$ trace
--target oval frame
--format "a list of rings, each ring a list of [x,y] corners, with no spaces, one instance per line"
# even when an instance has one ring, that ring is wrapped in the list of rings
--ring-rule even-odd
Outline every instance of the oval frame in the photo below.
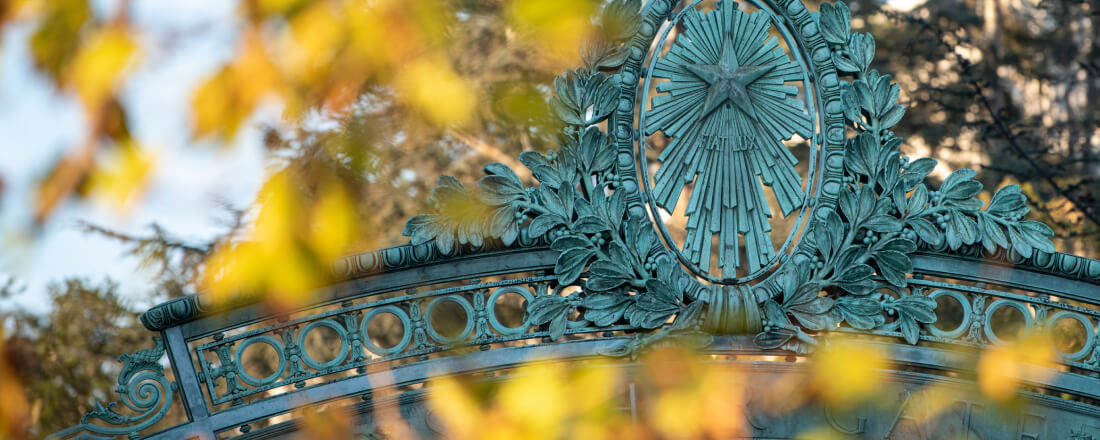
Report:
[[[794,237],[804,235],[812,218],[823,219],[834,211],[842,181],[846,132],[837,73],[832,61],[832,53],[808,10],[800,0],[747,0],[757,9],[771,12],[775,29],[791,36],[786,39],[792,56],[804,66],[803,83],[809,87],[805,92],[815,131],[811,143],[810,173],[807,177],[807,199],[796,218],[795,225],[774,257],[763,267],[743,277],[723,278],[701,273],[686,257],[669,235],[649,194],[651,185],[645,154],[644,109],[651,79],[650,69],[643,69],[642,64],[647,58],[651,67],[657,58],[650,53],[651,42],[657,41],[657,47],[663,47],[669,31],[678,22],[684,10],[697,4],[702,0],[684,0],[685,7],[674,15],[667,0],[653,0],[655,4],[644,18],[639,37],[632,41],[631,55],[626,65],[620,72],[622,84],[619,107],[613,112],[609,126],[613,125],[619,153],[617,168],[619,174],[641,179],[644,183],[628,182],[627,188],[636,194],[629,198],[632,212],[645,214],[660,233],[665,246],[689,272],[702,279],[715,284],[741,284],[769,279],[779,268],[799,254],[807,254],[811,252],[804,239],[792,244]],[[663,27],[659,35],[654,35],[658,26]],[[634,123],[635,112],[638,108],[638,123]],[[640,101],[638,88],[644,90]],[[645,80],[640,87],[638,83],[644,75]]]

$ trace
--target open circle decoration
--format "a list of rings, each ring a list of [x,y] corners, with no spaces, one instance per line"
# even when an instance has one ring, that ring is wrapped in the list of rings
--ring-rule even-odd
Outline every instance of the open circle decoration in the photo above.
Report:
[[[349,345],[347,337],[347,332],[342,325],[331,319],[325,319],[311,322],[305,325],[298,334],[297,343],[301,350],[301,360],[308,366],[316,370],[324,370],[341,364],[346,358],[349,352]],[[339,336],[341,346],[340,350],[334,358],[325,362],[321,362],[314,360],[305,348],[305,338],[311,331],[319,327],[326,327],[331,329]]]
[[[1085,316],[1081,314],[1066,310],[1062,310],[1055,313],[1048,319],[1046,324],[1048,329],[1053,330],[1053,327],[1062,319],[1070,319],[1075,320],[1082,325],[1085,330],[1086,335],[1085,342],[1082,348],[1075,352],[1069,353],[1058,351],[1064,359],[1072,361],[1079,361],[1085,358],[1092,350],[1096,341],[1096,335],[1091,321]]]
[[[1018,310],[1024,318],[1025,330],[1033,328],[1034,324],[1034,319],[1029,308],[1024,304],[1006,299],[998,299],[991,304],[986,310],[984,318],[984,327],[983,332],[987,339],[995,344],[1003,344],[1007,342],[997,336],[993,330],[991,323],[992,318],[995,312],[1002,307],[1008,306]]]
[[[490,309],[488,314],[490,326],[496,331],[503,335],[509,336],[513,336],[525,333],[530,325],[530,316],[525,316],[523,323],[516,327],[509,327],[500,322],[496,314],[495,306],[498,299],[505,294],[510,293],[516,293],[523,297],[527,303],[533,302],[534,296],[531,291],[523,287],[517,286],[506,286],[498,289],[491,294],[486,304]]]
[[[929,294],[928,297],[933,300],[943,297],[948,297],[957,301],[964,312],[958,327],[952,330],[943,330],[935,326],[935,324],[928,324],[926,327],[930,334],[937,337],[951,339],[959,338],[967,332],[973,315],[973,310],[967,297],[959,292],[950,290],[938,289]]]
[[[468,338],[473,329],[474,311],[472,305],[463,297],[456,295],[447,295],[432,300],[427,306],[425,310],[425,319],[429,325],[425,326],[430,336],[439,343],[446,344],[451,344],[462,341]],[[451,302],[460,306],[466,314],[465,326],[460,333],[452,337],[447,337],[438,332],[432,324],[431,319],[436,308],[441,304],[447,302]]]
[[[363,345],[371,352],[380,356],[389,356],[400,352],[406,349],[411,342],[412,334],[412,323],[407,313],[399,307],[392,305],[383,306],[371,309],[365,314],[360,324],[360,331],[363,336],[362,341]],[[401,323],[403,333],[400,341],[392,347],[386,348],[381,347],[374,343],[370,336],[368,328],[371,320],[380,313],[389,313],[396,317]]]
[[[270,335],[260,335],[245,340],[240,344],[235,352],[236,366],[236,370],[239,378],[247,384],[257,387],[267,385],[275,382],[284,374],[287,367],[287,361],[285,357],[283,344],[277,339]],[[242,353],[250,346],[256,343],[262,343],[271,346],[276,352],[278,359],[278,364],[274,372],[270,375],[263,378],[257,378],[247,373],[244,368]]]

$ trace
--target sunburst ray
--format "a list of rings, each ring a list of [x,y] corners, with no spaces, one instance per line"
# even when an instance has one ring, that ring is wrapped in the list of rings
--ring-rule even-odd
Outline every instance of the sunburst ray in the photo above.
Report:
[[[693,9],[684,13],[683,30],[667,53],[656,61],[652,75],[669,80],[658,85],[647,114],[646,135],[661,131],[672,139],[657,158],[661,165],[654,176],[653,199],[658,206],[673,213],[686,185],[695,183],[684,214],[688,217],[686,239],[682,246],[684,254],[702,270],[709,272],[712,255],[716,250],[723,277],[733,277],[742,265],[750,272],[765,266],[777,252],[770,236],[772,211],[763,187],[769,187],[784,217],[803,206],[805,197],[801,178],[795,169],[798,160],[783,143],[795,134],[810,139],[812,122],[792,82],[803,79],[801,67],[790,59],[776,38],[768,34],[772,25],[766,12],[745,13],[732,1],[719,1],[714,11],[703,13]],[[718,236],[718,248],[712,251],[712,238]]]

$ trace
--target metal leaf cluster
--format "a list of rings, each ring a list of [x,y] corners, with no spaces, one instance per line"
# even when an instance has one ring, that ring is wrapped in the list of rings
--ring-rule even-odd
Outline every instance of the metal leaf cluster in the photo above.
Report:
[[[919,341],[922,326],[936,321],[935,301],[922,295],[892,297],[876,291],[880,288],[905,288],[913,266],[909,255],[922,246],[954,250],[979,244],[991,253],[1005,248],[1027,258],[1036,250],[1054,253],[1051,228],[1039,222],[1020,219],[1029,211],[1018,185],[1000,187],[987,204],[977,198],[983,187],[971,169],[961,169],[950,174],[937,191],[930,188],[924,181],[937,162],[929,158],[911,159],[900,154],[901,139],[890,130],[904,115],[904,106],[898,103],[899,89],[889,76],[868,68],[874,55],[874,39],[868,34],[850,34],[850,9],[842,2],[822,4],[820,20],[824,36],[831,43],[834,63],[851,79],[841,83],[845,118],[857,134],[847,140],[844,183],[838,202],[839,209],[813,224],[805,239],[811,252],[769,286],[781,299],[768,299],[764,305],[766,318],[765,331],[755,339],[764,348],[778,348],[799,337],[804,343],[810,340],[803,330],[819,331],[839,327],[842,323],[855,329],[869,330],[886,326],[886,316],[892,316],[898,331],[912,345]]]
[[[1053,252],[1050,227],[1021,218],[1029,212],[1019,186],[1000,187],[987,204],[977,198],[982,189],[972,170],[956,170],[935,190],[924,182],[937,163],[929,158],[909,159],[898,150],[903,140],[891,131],[906,112],[899,100],[900,90],[890,77],[870,68],[876,47],[871,34],[851,34],[849,8],[841,2],[823,4],[818,21],[832,60],[844,77],[839,84],[843,114],[854,135],[846,139],[842,181],[834,208],[812,221],[793,257],[773,275],[751,288],[763,329],[754,339],[759,347],[807,351],[816,344],[815,334],[843,327],[864,331],[890,328],[913,345],[936,319],[935,301],[921,293],[889,295],[882,291],[905,292],[913,266],[910,255],[921,247],[957,251],[978,245],[989,251],[1008,250],[1028,258],[1034,251]],[[624,324],[636,328],[661,330],[639,335],[608,353],[626,355],[667,336],[703,344],[708,339],[695,329],[707,319],[721,319],[722,310],[708,308],[710,295],[729,295],[718,286],[706,286],[688,275],[662,243],[648,217],[627,208],[629,192],[622,187],[623,177],[616,174],[614,139],[600,126],[615,110],[623,74],[604,72],[621,65],[624,45],[636,29],[617,20],[637,13],[637,2],[619,0],[605,7],[601,37],[584,49],[586,66],[566,72],[555,80],[551,109],[565,123],[556,152],[526,151],[519,157],[540,185],[526,188],[513,171],[500,164],[490,164],[475,194],[452,177],[443,176],[429,199],[436,212],[415,217],[407,223],[405,233],[416,244],[433,241],[445,255],[461,245],[479,247],[487,238],[510,244],[524,227],[532,237],[546,237],[551,249],[560,253],[553,271],[558,285],[550,295],[536,296],[526,307],[532,324],[547,326],[551,339],[562,338],[571,324],[569,316],[578,311],[581,320],[601,328]],[[666,120],[666,133],[695,133],[677,120],[706,120],[706,114],[682,115]],[[774,140],[784,139],[804,128],[799,125],[780,130]],[[668,94],[653,101],[656,109],[679,93],[669,88]],[[659,64],[670,78],[677,75],[674,64]],[[685,136],[693,146],[698,137]],[[774,79],[783,82],[787,71]]]

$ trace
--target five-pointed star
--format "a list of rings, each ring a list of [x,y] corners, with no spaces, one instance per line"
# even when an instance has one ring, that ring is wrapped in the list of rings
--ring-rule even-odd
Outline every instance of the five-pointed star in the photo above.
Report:
[[[721,55],[717,64],[686,64],[686,68],[708,84],[708,88],[704,102],[703,115],[707,115],[724,103],[727,98],[748,117],[755,119],[755,112],[746,89],[749,85],[772,70],[775,66],[740,66],[734,52],[734,45],[728,33],[723,44]]]

